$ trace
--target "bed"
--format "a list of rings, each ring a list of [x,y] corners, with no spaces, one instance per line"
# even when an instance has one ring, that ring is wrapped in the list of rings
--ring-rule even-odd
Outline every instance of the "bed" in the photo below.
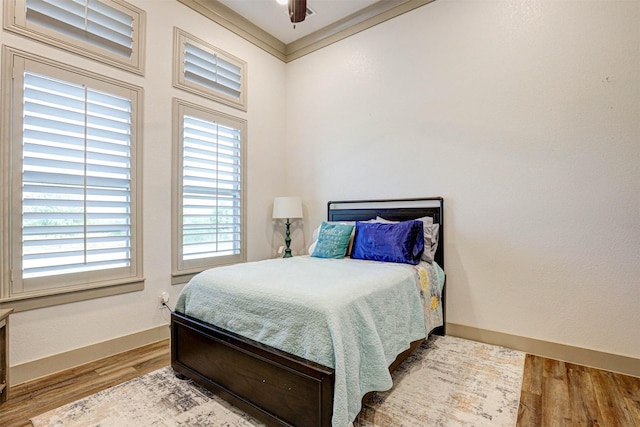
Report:
[[[255,336],[233,332],[243,329],[233,322],[250,322],[252,314],[244,313],[225,323],[219,323],[216,316],[239,309],[228,304],[223,297],[233,287],[241,267],[248,277],[272,278],[274,267],[280,267],[283,277],[259,280],[275,284],[300,273],[298,269],[318,269],[312,275],[320,277],[323,270],[330,274],[339,271],[327,289],[335,289],[336,303],[349,298],[348,294],[339,294],[343,286],[337,281],[343,276],[360,277],[358,273],[371,270],[382,282],[384,277],[408,277],[406,272],[399,273],[397,264],[360,260],[333,260],[318,267],[320,262],[309,257],[296,257],[286,260],[268,260],[223,270],[227,275],[211,270],[195,277],[202,281],[209,275],[228,278],[229,284],[217,288],[218,308],[199,311],[177,306],[171,318],[171,360],[174,371],[203,385],[234,405],[269,425],[282,426],[327,426],[332,425],[346,425],[343,407],[345,395],[352,400],[354,392],[348,392],[352,377],[358,378],[356,399],[360,399],[364,392],[382,389],[360,384],[360,376],[367,377],[361,372],[353,372],[351,359],[368,360],[361,347],[372,347],[372,339],[360,340],[357,351],[350,351],[351,338],[336,341],[334,329],[310,329],[303,334],[293,334],[288,331],[313,326],[316,310],[304,311],[305,321],[297,324],[275,325],[270,333],[256,332]],[[347,201],[328,202],[326,219],[331,222],[366,221],[380,217],[392,221],[402,221],[430,217],[439,228],[437,248],[434,257],[434,265],[444,268],[443,198]],[[441,325],[431,330],[425,326],[421,334],[415,326],[405,337],[392,330],[390,340],[399,342],[389,346],[385,337],[384,368],[391,371],[409,355],[429,333],[445,334],[445,287],[442,279],[437,302],[441,315]],[[381,292],[392,292],[394,301],[402,299],[409,285],[400,283],[391,290],[380,285]],[[370,337],[376,334],[350,330],[369,327],[358,325],[339,333],[349,337]],[[273,305],[279,321],[293,322],[289,316],[295,309],[279,310],[279,305]],[[292,337],[304,336],[304,345],[289,347],[280,344]],[[327,339],[344,347],[342,356],[336,349],[321,345]],[[328,323],[352,324],[339,314],[333,318],[331,312]],[[418,324],[412,309],[406,320],[398,321],[403,325]],[[238,287],[238,295],[232,294],[236,304],[242,305],[245,289]],[[299,297],[293,292],[284,299],[288,302]],[[371,288],[379,286],[368,276]],[[179,305],[187,298],[180,294]],[[411,339],[401,348],[400,341]],[[194,297],[194,301],[203,301],[202,296]],[[379,306],[373,311],[383,311],[385,307]],[[198,287],[190,282],[191,292]],[[376,382],[384,376],[375,374]],[[340,421],[333,420],[334,408],[336,416]],[[309,287],[317,291],[319,286]],[[393,299],[386,294],[387,301]],[[267,293],[274,293],[267,287]]]

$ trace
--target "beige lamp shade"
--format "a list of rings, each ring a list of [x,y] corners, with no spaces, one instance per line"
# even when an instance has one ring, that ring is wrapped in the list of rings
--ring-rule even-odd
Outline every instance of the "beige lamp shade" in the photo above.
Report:
[[[303,218],[301,199],[298,197],[277,197],[274,199],[273,212],[272,218],[276,219],[283,218]]]

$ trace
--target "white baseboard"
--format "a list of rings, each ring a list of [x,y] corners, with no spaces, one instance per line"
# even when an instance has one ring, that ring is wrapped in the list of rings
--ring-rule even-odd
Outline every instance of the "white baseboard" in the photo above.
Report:
[[[111,356],[169,338],[170,330],[168,324],[143,331],[73,350],[14,366],[10,367],[10,386],[29,381]]]
[[[571,346],[493,331],[457,324],[447,323],[446,332],[450,335],[490,344],[498,345],[549,358],[633,376],[640,377],[640,359],[578,347]]]

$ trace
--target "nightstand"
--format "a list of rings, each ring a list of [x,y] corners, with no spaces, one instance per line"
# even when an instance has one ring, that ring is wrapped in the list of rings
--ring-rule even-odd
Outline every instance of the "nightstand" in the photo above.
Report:
[[[8,400],[9,396],[9,320],[9,316],[13,311],[13,309],[6,309],[4,310],[0,310],[0,404]]]

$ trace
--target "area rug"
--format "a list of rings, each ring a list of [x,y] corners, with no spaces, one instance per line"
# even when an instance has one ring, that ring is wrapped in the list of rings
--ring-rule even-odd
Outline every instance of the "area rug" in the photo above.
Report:
[[[354,426],[515,426],[523,374],[525,353],[448,336],[442,337],[434,336],[424,343],[404,362],[395,371],[393,377],[394,386],[390,391],[374,393],[365,404],[363,410],[354,422]],[[178,380],[169,366],[48,412],[32,419],[33,427],[167,427],[171,426],[224,427],[241,427],[264,426],[261,423],[189,380]]]
[[[516,423],[524,368],[525,353],[497,346],[447,336],[431,339],[423,344],[394,371],[392,389],[384,392],[376,392],[365,403],[363,409],[354,423],[355,427],[376,426],[505,426],[514,427]]]

